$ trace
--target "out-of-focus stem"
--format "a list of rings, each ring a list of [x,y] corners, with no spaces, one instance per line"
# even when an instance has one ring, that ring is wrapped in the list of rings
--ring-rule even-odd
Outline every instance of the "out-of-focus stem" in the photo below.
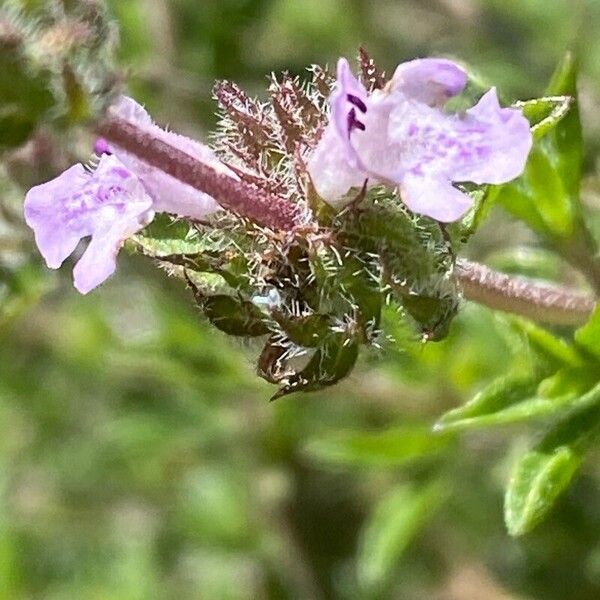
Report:
[[[480,264],[459,258],[456,265],[456,277],[462,287],[465,298],[495,309],[527,317],[534,320],[550,324],[573,325],[580,325],[588,319],[595,306],[595,299],[590,295],[562,287],[532,281],[522,277],[518,277],[498,272]]]
[[[256,188],[242,181],[218,172],[185,152],[153,136],[128,121],[115,117],[111,117],[97,125],[97,132],[105,139],[154,167],[158,168],[182,182],[213,197],[220,205],[262,226],[277,230],[292,230],[301,223],[301,212],[298,206],[285,198],[277,196]]]

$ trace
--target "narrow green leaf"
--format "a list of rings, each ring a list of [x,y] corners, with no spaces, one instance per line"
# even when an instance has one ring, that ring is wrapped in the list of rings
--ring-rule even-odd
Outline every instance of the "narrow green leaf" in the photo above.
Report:
[[[379,432],[353,431],[341,431],[327,434],[309,441],[305,447],[305,453],[313,459],[326,464],[342,466],[365,467],[396,467],[438,454],[448,447],[451,437],[444,435],[435,435],[429,427],[417,426],[403,426]]]
[[[536,451],[530,451],[521,458],[513,470],[505,498],[505,521],[510,535],[515,536],[523,535],[531,530],[544,518],[559,496],[565,491],[579,467],[582,459],[580,455],[567,446],[560,446],[547,453]]]
[[[558,370],[552,375],[540,382],[537,392],[540,397],[551,399],[563,398],[567,396],[574,398],[584,397],[587,392],[593,388],[598,381],[599,375],[587,365],[580,367],[565,367]]]
[[[549,281],[561,282],[564,274],[564,264],[556,254],[540,247],[523,246],[502,248],[486,256],[486,265],[506,273],[532,278],[537,278]]]
[[[574,227],[574,213],[573,200],[565,186],[565,181],[561,172],[557,167],[556,147],[551,139],[547,137],[536,147],[531,151],[525,172],[523,176],[529,192],[529,197],[534,209],[540,216],[546,229],[551,235],[561,238],[568,237],[572,234]],[[555,134],[559,133],[557,128]]]
[[[576,367],[585,365],[585,360],[575,347],[564,339],[557,336],[540,326],[526,319],[518,317],[509,316],[505,318],[520,332],[524,334],[532,349],[540,356],[556,366],[574,366]]]
[[[433,428],[437,431],[442,431],[462,429],[484,424],[493,425],[498,414],[520,403],[534,395],[539,382],[538,378],[530,375],[524,376],[520,374],[511,374],[497,379],[474,396],[472,400],[461,406],[448,412],[439,419]]]
[[[363,587],[370,590],[381,590],[389,581],[395,568],[409,544],[432,517],[446,497],[447,491],[445,484],[440,481],[434,481],[421,490],[407,485],[401,485],[392,490],[375,508],[362,533],[357,559],[357,568],[359,580]]]
[[[575,367],[568,367],[560,370],[537,384],[538,377],[528,377],[510,376],[498,379],[463,406],[446,413],[435,425],[434,429],[441,432],[456,431],[503,425],[526,421],[547,416],[593,400],[593,387],[597,381],[597,376],[587,368]]]
[[[472,207],[458,224],[459,237],[464,243],[474,234],[490,213],[497,197],[500,187],[498,186],[487,185],[470,192],[470,194],[474,201]]]
[[[505,520],[509,533],[514,536],[522,535],[532,530],[545,518],[558,499],[568,487],[581,465],[584,452],[597,435],[600,428],[600,383],[594,388],[578,400],[577,407],[552,427],[538,445],[519,459],[513,469],[505,496]]]
[[[567,95],[575,99],[565,118],[560,121],[552,135],[552,140],[559,160],[558,169],[561,177],[565,183],[566,189],[573,199],[578,199],[582,172],[583,156],[583,136],[578,103],[577,80],[577,62],[575,56],[569,51],[563,58],[556,69],[547,90],[547,95]]]
[[[551,97],[545,97],[524,101],[516,102],[513,106],[520,109],[530,122],[534,139],[539,139],[554,129],[563,118],[569,113],[573,100],[572,96],[555,96]]]
[[[580,328],[575,333],[575,340],[577,344],[595,358],[600,360],[600,305],[598,305],[587,323]]]

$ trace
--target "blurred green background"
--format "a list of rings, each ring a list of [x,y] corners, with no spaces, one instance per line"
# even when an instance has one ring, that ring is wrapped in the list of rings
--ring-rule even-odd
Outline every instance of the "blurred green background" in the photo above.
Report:
[[[71,288],[69,268],[50,274],[39,264],[28,236],[15,238],[13,229],[3,226],[0,238],[3,268],[17,274],[0,291],[0,599],[258,599],[383,598],[452,600],[521,598],[593,600],[600,597],[600,497],[596,453],[550,519],[532,534],[516,541],[507,536],[502,520],[502,491],[512,459],[531,439],[527,427],[485,431],[432,441],[427,433],[435,418],[529,355],[528,343],[500,316],[472,305],[463,310],[446,342],[421,346],[390,318],[390,333],[402,344],[389,343],[380,354],[364,353],[358,369],[342,384],[321,394],[294,396],[269,405],[270,388],[253,374],[252,360],[258,348],[228,338],[204,324],[180,281],[170,280],[141,257],[121,256],[118,273],[97,292],[82,298]],[[264,93],[268,72],[286,70],[299,75],[310,63],[333,64],[339,55],[353,56],[361,43],[386,70],[412,57],[442,54],[462,59],[511,98],[538,96],[567,46],[578,49],[582,63],[581,90],[588,158],[587,202],[596,203],[595,163],[600,142],[600,36],[600,1],[556,0],[110,0],[121,29],[120,56],[132,93],[159,121],[185,133],[204,137],[215,122],[211,90],[215,78],[232,78],[254,94]],[[500,214],[473,242],[472,255],[511,270],[519,245],[531,240],[523,229]],[[540,252],[528,255],[529,274],[562,277],[565,270]]]

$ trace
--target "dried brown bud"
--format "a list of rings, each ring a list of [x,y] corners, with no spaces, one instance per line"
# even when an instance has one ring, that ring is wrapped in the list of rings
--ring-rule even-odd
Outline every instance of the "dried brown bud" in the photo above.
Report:
[[[378,68],[374,61],[370,57],[368,53],[364,47],[360,47],[359,52],[359,62],[362,73],[363,82],[369,91],[376,89],[381,89],[386,85],[387,80],[384,72]]]

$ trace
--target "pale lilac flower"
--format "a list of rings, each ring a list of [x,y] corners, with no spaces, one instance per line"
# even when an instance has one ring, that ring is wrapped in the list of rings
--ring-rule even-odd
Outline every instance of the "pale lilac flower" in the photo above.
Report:
[[[399,187],[403,201],[413,211],[447,223],[459,219],[472,205],[471,198],[456,188],[453,183],[464,182],[500,184],[512,180],[522,173],[533,142],[528,121],[518,109],[500,107],[495,89],[488,91],[475,106],[462,115],[447,114],[441,110],[446,101],[463,90],[468,78],[464,70],[453,62],[442,59],[422,59],[401,64],[384,90],[376,90],[370,94],[351,72],[348,62],[343,58],[338,62],[337,85],[330,98],[331,112],[330,121],[308,162],[308,169],[318,194],[335,206],[342,206],[350,200],[347,193],[351,188],[360,188],[368,179],[368,186],[385,185]]]
[[[97,168],[93,171],[86,170],[81,164],[75,165],[53,180],[31,189],[26,196],[24,210],[27,224],[33,229],[37,245],[48,266],[57,269],[75,249],[82,238],[92,236],[89,245],[74,269],[74,285],[82,293],[86,293],[100,284],[114,272],[117,254],[124,241],[151,221],[155,212],[168,212],[183,217],[202,218],[220,208],[212,197],[189,186],[100,139],[95,144],[96,153],[101,154]],[[111,110],[118,116],[129,121],[221,172],[237,180],[236,175],[224,166],[209,148],[193,140],[162,129],[153,123],[147,112],[131,98],[122,97]]]
[[[82,238],[92,236],[89,245],[74,269],[74,285],[80,292],[85,294],[100,284],[114,272],[116,264],[116,256],[124,240],[143,228],[153,218],[152,201],[138,178],[125,168],[115,156],[103,155],[95,172],[89,172],[80,164],[75,165],[50,182],[32,188],[26,196],[24,210],[26,222],[34,231],[37,245],[48,266],[54,269],[59,268],[63,262],[75,249]]]

